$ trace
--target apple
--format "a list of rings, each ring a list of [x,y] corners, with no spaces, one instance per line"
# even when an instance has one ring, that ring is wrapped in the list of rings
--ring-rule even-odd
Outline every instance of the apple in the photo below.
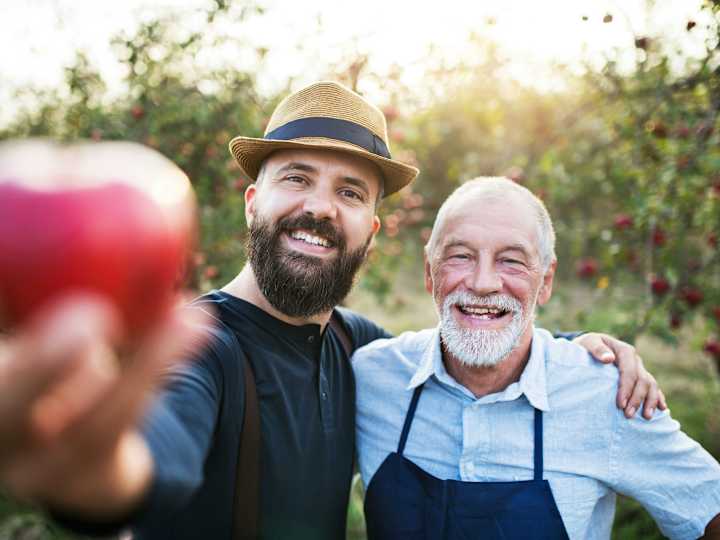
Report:
[[[78,291],[104,296],[116,307],[124,324],[125,338],[137,337],[157,323],[175,301],[195,229],[195,199],[189,179],[177,166],[156,151],[135,143],[123,142],[87,142],[66,146],[45,140],[30,140],[0,142],[0,327],[13,327],[23,325],[40,310],[64,296]]]
[[[712,338],[708,338],[704,344],[703,350],[708,354],[716,359],[720,359],[720,341]]]
[[[132,115],[134,119],[138,120],[142,119],[145,115],[145,109],[140,105],[134,105],[131,109],[131,115]]]
[[[614,220],[614,225],[617,230],[623,230],[631,228],[634,224],[634,220],[632,216],[628,214],[618,214]]]
[[[598,264],[596,260],[592,258],[588,257],[580,260],[577,264],[576,271],[577,275],[581,278],[587,279],[591,278],[597,274],[598,268]]]
[[[680,296],[683,301],[690,307],[695,307],[702,302],[704,297],[701,291],[692,287],[683,287],[680,292]]]
[[[679,313],[675,312],[670,315],[669,323],[671,328],[674,329],[678,329],[681,327],[682,323],[682,315]]]
[[[650,283],[651,289],[653,294],[657,296],[664,296],[670,290],[671,286],[667,279],[657,276],[652,276]]]
[[[720,306],[716,306],[712,308],[712,313],[717,323],[720,324]]]
[[[665,232],[659,227],[655,227],[652,232],[652,244],[656,247],[661,247],[665,244],[667,240],[667,236]]]

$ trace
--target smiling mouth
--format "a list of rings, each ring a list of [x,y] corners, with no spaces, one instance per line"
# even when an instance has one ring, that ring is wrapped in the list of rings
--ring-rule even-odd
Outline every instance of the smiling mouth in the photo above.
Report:
[[[475,318],[482,320],[497,320],[511,313],[511,311],[492,306],[480,306],[456,304],[456,308],[463,314]]]
[[[316,246],[326,248],[331,248],[335,247],[334,242],[322,236],[304,229],[295,229],[288,232],[288,236],[293,239],[300,241],[312,246]]]

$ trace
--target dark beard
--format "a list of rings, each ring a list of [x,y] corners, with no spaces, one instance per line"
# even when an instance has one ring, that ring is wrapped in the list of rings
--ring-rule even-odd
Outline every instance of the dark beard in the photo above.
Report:
[[[250,227],[247,245],[248,257],[260,290],[274,308],[287,316],[305,318],[330,311],[346,297],[352,287],[356,273],[365,259],[372,236],[357,250],[348,253],[344,237],[328,221],[319,221],[307,215],[283,218],[274,228],[269,222],[257,216]],[[281,235],[295,229],[305,229],[328,239],[337,250],[337,256],[330,261],[288,250],[281,245]]]

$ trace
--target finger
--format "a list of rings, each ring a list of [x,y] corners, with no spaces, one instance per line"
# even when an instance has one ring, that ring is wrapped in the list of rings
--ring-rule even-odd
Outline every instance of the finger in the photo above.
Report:
[[[642,360],[636,353],[635,348],[621,342],[613,342],[617,358],[616,363],[620,377],[616,402],[619,408],[625,409],[629,403],[630,397],[637,384],[642,366]]]
[[[627,407],[625,407],[624,411],[626,418],[633,418],[640,407],[643,400],[648,393],[649,384],[647,380],[641,378],[638,380],[628,401]]]
[[[582,346],[597,360],[603,363],[611,363],[615,361],[615,355],[611,347],[604,340],[602,334],[594,333],[586,333],[575,338],[574,342]]]
[[[650,375],[651,379],[648,386],[648,393],[643,402],[643,417],[647,420],[651,419],[656,408],[658,408],[659,400],[659,389],[656,381]]]
[[[659,402],[658,407],[659,409],[664,411],[668,409],[668,407],[664,393],[661,389],[658,389],[659,398]]]
[[[47,442],[80,417],[87,413],[110,387],[118,375],[119,371],[116,356],[108,344],[97,342],[88,345],[83,351],[78,363],[78,367],[72,371],[34,404],[32,417],[35,434],[40,441]]]
[[[45,311],[39,316],[14,339],[12,345],[3,351],[3,356],[0,366],[0,411],[5,428],[11,422],[24,423],[31,414],[32,404],[63,378],[78,369],[84,350],[91,341],[114,331],[115,319],[112,311],[107,304],[89,297],[76,297],[70,300],[62,302]]]
[[[172,315],[169,320],[147,337],[134,356],[123,363],[122,370],[116,381],[99,401],[98,406],[79,424],[73,427],[79,438],[79,446],[87,448],[91,452],[98,452],[115,444],[120,435],[137,424],[156,388],[162,375],[169,367],[178,365],[189,359],[194,348],[200,345],[205,338],[204,326],[209,316],[199,310],[183,310]]]

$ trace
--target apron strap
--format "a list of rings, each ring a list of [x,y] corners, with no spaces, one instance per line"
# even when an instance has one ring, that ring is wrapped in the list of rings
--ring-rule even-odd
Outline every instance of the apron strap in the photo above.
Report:
[[[403,454],[404,449],[410,428],[415,412],[420,395],[425,385],[423,384],[415,388],[409,408],[407,412],[400,439],[397,451],[399,455]]]
[[[535,408],[534,411],[534,480],[542,480],[543,476],[543,421],[542,410]]]

